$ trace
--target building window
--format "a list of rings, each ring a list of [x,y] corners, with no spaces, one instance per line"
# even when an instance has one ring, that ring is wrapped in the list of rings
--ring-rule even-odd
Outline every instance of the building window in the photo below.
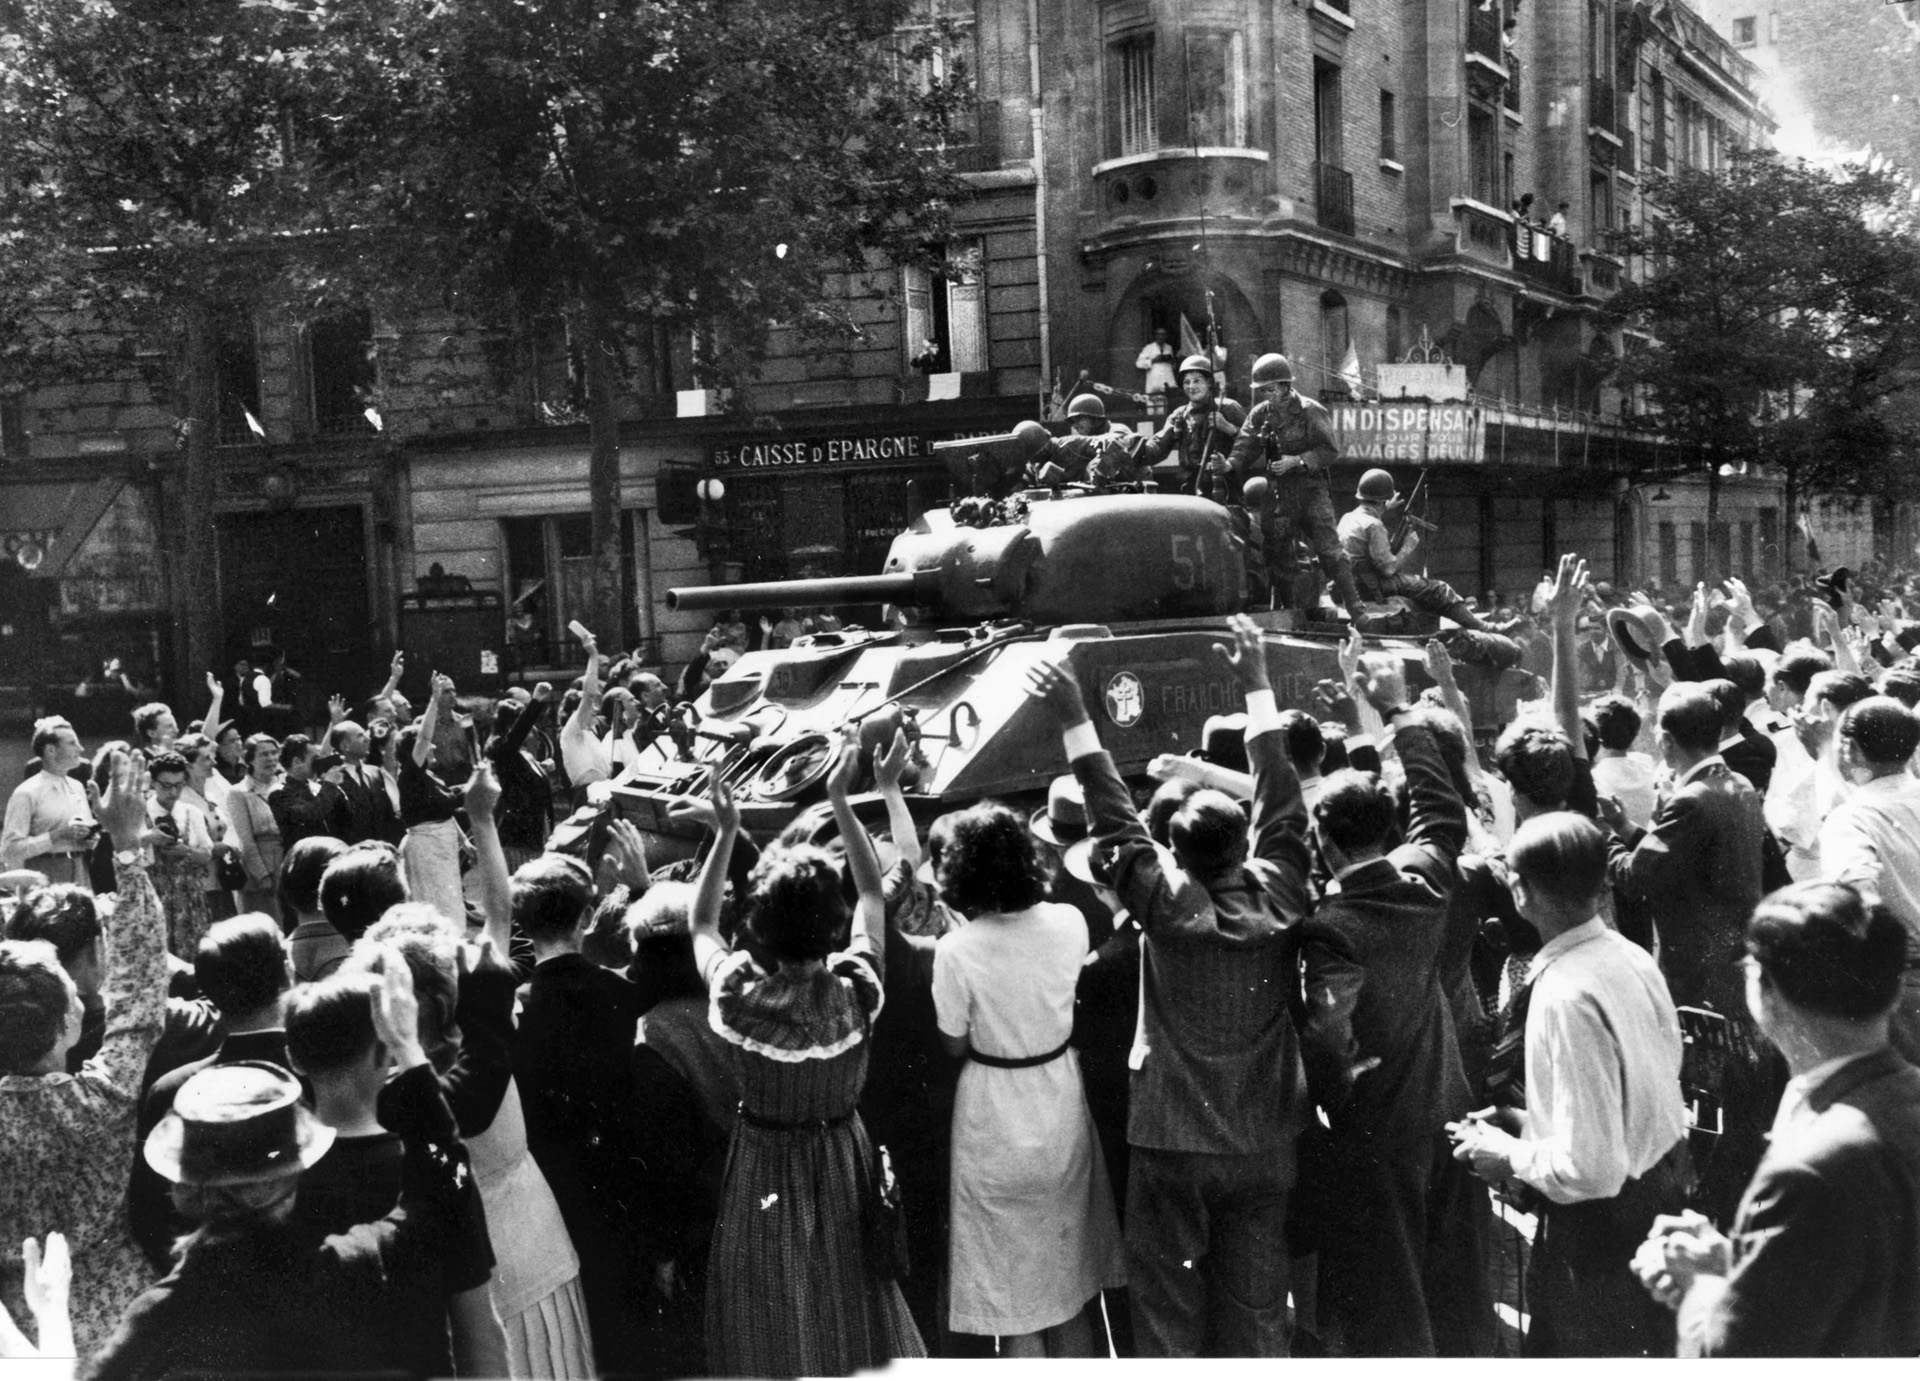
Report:
[[[1737,17],[1732,20],[1732,41],[1736,47],[1746,48],[1755,46],[1757,39],[1757,18],[1752,16]]]
[[[1158,147],[1155,93],[1155,45],[1151,33],[1128,38],[1114,46],[1114,68],[1120,154],[1124,156],[1152,151]]]
[[[1614,76],[1614,29],[1612,0],[1589,0],[1589,45],[1591,56],[1591,75],[1595,80],[1611,83]]]
[[[1515,160],[1513,152],[1507,152],[1502,155],[1502,174],[1501,191],[1503,199],[1499,204],[1510,209],[1514,207],[1517,201],[1515,186]]]
[[[958,79],[964,81],[975,65],[975,18],[972,0],[914,0],[893,35],[896,80],[923,95]],[[964,112],[957,117],[952,141],[944,147],[971,147],[977,140],[976,120]]]
[[[1395,93],[1383,89],[1379,94],[1380,128],[1380,158],[1397,161],[1397,118]]]
[[[1318,162],[1331,167],[1344,168],[1343,146],[1341,66],[1316,57],[1313,64],[1315,136],[1315,155]]]
[[[1605,251],[1615,226],[1613,206],[1613,185],[1610,175],[1597,171],[1590,174],[1589,231],[1589,244],[1596,250]]]
[[[906,328],[904,338],[909,367],[928,374],[981,372],[989,369],[984,250],[980,240],[959,240],[946,245],[937,271],[913,264],[903,269]]]
[[[1321,332],[1323,348],[1323,376],[1321,392],[1345,397],[1351,389],[1351,381],[1342,378],[1341,373],[1351,341],[1349,310],[1345,298],[1336,291],[1328,290],[1321,295],[1320,304]]]
[[[1499,145],[1497,116],[1490,110],[1473,103],[1468,111],[1470,194],[1476,200],[1484,204],[1497,207],[1500,203],[1502,189],[1500,183],[1504,170]]]
[[[377,375],[371,315],[363,309],[313,322],[305,331],[308,417],[312,434],[320,436],[354,435],[374,430],[367,413],[372,404]]]
[[[591,622],[594,578],[590,515],[584,514],[501,519],[509,599],[506,636],[510,658],[517,667],[570,665],[578,659],[566,627],[572,619]],[[645,512],[628,511],[621,516],[623,557],[635,598],[625,608],[619,645],[629,648],[640,640],[638,605],[647,590],[645,569],[635,557],[644,530]]]
[[[217,433],[218,443],[224,445],[251,444],[265,440],[262,418],[261,385],[254,327],[249,319],[221,323],[215,339],[216,382],[218,418]]]
[[[1680,579],[1678,556],[1678,538],[1676,522],[1664,521],[1658,524],[1659,560],[1659,580],[1663,586],[1670,589],[1676,586]]]
[[[1194,146],[1239,148],[1247,144],[1247,105],[1242,34],[1191,32],[1186,37],[1185,63],[1187,70],[1190,129],[1189,140]]]
[[[1396,363],[1401,362],[1405,353],[1403,316],[1401,308],[1391,305],[1386,309],[1385,326],[1385,357],[1387,361]]]
[[[554,317],[537,322],[531,336],[531,371],[533,419],[537,424],[560,425],[586,420],[587,391],[585,358],[565,319]]]
[[[0,460],[23,460],[29,457],[30,444],[25,425],[25,390],[0,391]]]

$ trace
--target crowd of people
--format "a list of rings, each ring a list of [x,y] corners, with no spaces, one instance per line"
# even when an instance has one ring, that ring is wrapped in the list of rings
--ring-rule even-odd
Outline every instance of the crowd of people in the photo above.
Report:
[[[1571,555],[1502,626],[1527,647],[1543,693],[1505,726],[1474,725],[1444,646],[1371,652],[1355,633],[1311,712],[1277,705],[1262,630],[1240,616],[1213,651],[1246,707],[1210,726],[1203,756],[1159,759],[1138,793],[1104,747],[1068,664],[1036,657],[1026,692],[1056,728],[1068,767],[1032,814],[992,800],[916,819],[911,740],[840,744],[820,800],[768,842],[749,837],[723,777],[679,808],[701,849],[664,867],[599,785],[686,745],[678,703],[724,666],[747,630],[723,619],[679,686],[592,644],[584,677],[476,702],[436,674],[417,717],[393,678],[359,707],[336,694],[319,733],[243,734],[223,719],[219,679],[199,721],[152,702],[92,758],[65,720],[41,720],[0,833],[0,1241],[0,1356],[72,1356],[86,1378],[277,1372],[536,1377],[838,1374],[903,1357],[1493,1356],[1514,1346],[1538,1356],[1920,1354],[1920,657],[1912,586],[1838,573],[1765,614],[1736,579],[1671,608],[1591,582]],[[1498,1308],[1517,1222],[1530,1240],[1506,1325]]]

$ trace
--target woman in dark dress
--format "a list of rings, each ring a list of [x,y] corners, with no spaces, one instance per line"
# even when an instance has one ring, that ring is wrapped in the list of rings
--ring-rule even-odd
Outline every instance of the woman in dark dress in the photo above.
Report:
[[[498,828],[510,871],[542,853],[551,825],[553,791],[545,770],[528,749],[529,737],[553,695],[550,683],[540,682],[526,704],[508,697],[497,702],[492,732],[485,749],[486,758],[492,762],[501,787],[501,800],[498,807]]]
[[[824,851],[805,846],[769,848],[750,882],[746,925],[755,953],[728,950],[719,930],[720,900],[741,818],[728,789],[716,776],[712,790],[719,835],[701,876],[691,923],[695,953],[711,996],[713,1026],[730,1044],[743,1095],[712,1245],[707,1303],[708,1366],[716,1375],[842,1375],[896,1358],[925,1356],[923,1342],[887,1265],[868,1261],[862,1229],[879,1170],[856,1105],[865,1081],[872,1020],[881,1003],[882,878],[871,842],[847,801],[859,754],[848,744],[831,772],[829,788],[859,899],[847,948],[836,953],[849,921],[840,872]]]
[[[434,905],[450,920],[464,927],[466,917],[460,865],[462,834],[455,817],[463,802],[459,791],[447,785],[433,770],[435,751],[434,736],[444,690],[451,692],[452,681],[436,673],[434,680],[435,691],[421,720],[401,731],[398,780],[401,820],[407,831],[400,852],[412,898]]]

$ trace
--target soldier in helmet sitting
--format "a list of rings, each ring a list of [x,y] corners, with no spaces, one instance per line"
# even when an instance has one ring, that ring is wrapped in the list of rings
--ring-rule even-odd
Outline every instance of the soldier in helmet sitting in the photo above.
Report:
[[[1355,583],[1365,597],[1377,601],[1394,594],[1433,614],[1448,617],[1465,628],[1487,632],[1481,620],[1449,584],[1407,570],[1422,538],[1419,525],[1410,522],[1397,552],[1385,520],[1390,510],[1400,507],[1395,479],[1385,469],[1373,468],[1364,473],[1355,492],[1360,505],[1344,516],[1338,524],[1339,537],[1351,562]]]
[[[1180,365],[1178,379],[1188,401],[1173,411],[1160,431],[1146,442],[1138,454],[1142,465],[1153,466],[1173,454],[1181,464],[1180,491],[1228,502],[1228,481],[1232,473],[1226,459],[1246,419],[1245,410],[1232,399],[1217,398],[1213,369],[1204,354],[1188,356]]]
[[[1026,466],[1025,483],[1030,487],[1056,487],[1071,483],[1090,483],[1097,487],[1136,481],[1146,469],[1138,460],[1139,438],[1134,431],[1109,422],[1103,400],[1091,391],[1071,398],[1067,410],[1070,432],[1067,436],[1050,439],[1044,449]]]
[[[1273,352],[1258,358],[1252,368],[1252,382],[1258,399],[1232,449],[1229,461],[1235,491],[1251,478],[1264,475],[1272,480],[1273,511],[1309,539],[1325,575],[1332,581],[1337,598],[1357,621],[1365,611],[1348,556],[1339,538],[1326,469],[1339,452],[1326,407],[1294,391],[1292,366],[1285,356]],[[1270,566],[1278,554],[1268,542],[1266,558]]]

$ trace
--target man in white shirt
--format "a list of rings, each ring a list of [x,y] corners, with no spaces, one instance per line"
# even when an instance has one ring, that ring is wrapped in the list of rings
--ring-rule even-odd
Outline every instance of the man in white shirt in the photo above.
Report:
[[[567,716],[560,731],[559,742],[563,769],[573,790],[575,806],[583,801],[586,786],[611,778],[612,764],[606,747],[595,732],[596,714],[600,699],[600,655],[595,641],[589,634],[584,640],[588,653],[588,663],[579,692],[579,700],[572,714]]]
[[[84,749],[68,720],[56,716],[36,722],[31,747],[40,760],[40,770],[21,783],[10,796],[0,832],[0,869],[31,869],[54,883],[69,883],[91,890],[84,859],[99,829],[84,786],[68,774],[84,760]]]
[[[1607,843],[1592,821],[1567,811],[1536,816],[1518,828],[1507,852],[1514,904],[1545,940],[1514,1007],[1524,1021],[1523,1107],[1483,1110],[1452,1126],[1457,1156],[1490,1182],[1516,1181],[1539,1198],[1540,1220],[1525,1287],[1532,1319],[1525,1346],[1527,1356],[1670,1355],[1674,1342],[1673,1319],[1645,1296],[1628,1263],[1657,1216],[1683,1207],[1687,1177],[1686,1120],[1679,1081],[1683,1037],[1661,972],[1644,950],[1608,928],[1597,914],[1607,883]]]
[[[1841,716],[1835,733],[1839,771],[1855,788],[1819,825],[1819,858],[1824,880],[1847,884],[1870,904],[1881,903],[1902,925],[1908,935],[1908,956],[1901,998],[1893,1016],[1892,1037],[1896,1050],[1920,1065],[1920,784],[1906,768],[1920,742],[1920,720],[1898,700],[1880,695],[1853,704]]]

